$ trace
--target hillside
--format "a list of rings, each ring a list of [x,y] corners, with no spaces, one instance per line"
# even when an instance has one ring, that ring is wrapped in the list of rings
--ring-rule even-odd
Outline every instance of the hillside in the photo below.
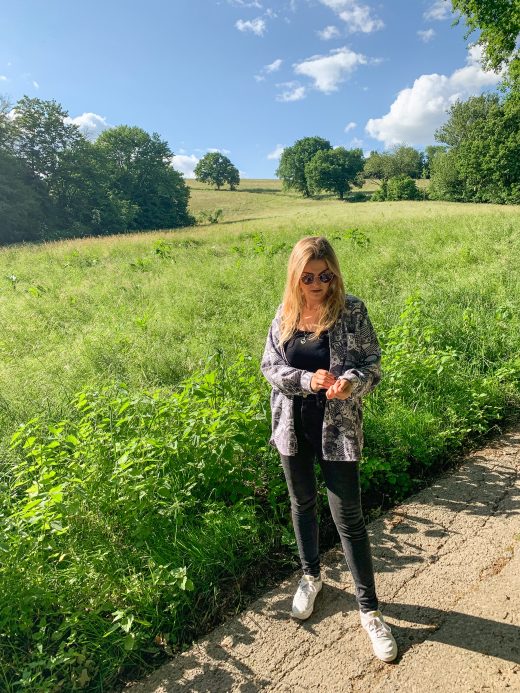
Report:
[[[214,191],[192,184],[192,210],[223,208],[223,222],[180,229],[0,248],[0,454],[5,464],[0,479],[0,505],[3,509],[0,621],[3,642],[0,675],[5,691],[14,691],[21,675],[28,691],[71,690],[82,682],[86,690],[103,690],[162,661],[166,649],[181,649],[243,603],[265,572],[281,574],[296,563],[288,500],[277,456],[267,443],[270,431],[269,387],[258,369],[267,331],[283,291],[288,253],[297,240],[307,234],[326,234],[337,251],[347,290],[365,300],[383,349],[383,379],[364,407],[365,448],[361,474],[365,505],[376,510],[405,498],[445,465],[461,446],[489,432],[520,406],[520,289],[517,278],[520,261],[520,208],[428,202],[399,203],[341,202],[329,198],[306,200],[282,192],[273,182],[255,181],[236,191]]]

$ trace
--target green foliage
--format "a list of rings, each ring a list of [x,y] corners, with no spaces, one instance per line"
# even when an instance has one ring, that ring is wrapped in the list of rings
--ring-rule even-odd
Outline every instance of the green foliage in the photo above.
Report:
[[[222,220],[223,216],[223,212],[222,207],[214,210],[202,210],[199,212],[198,219],[199,223],[204,223],[215,224]]]
[[[333,236],[333,240],[339,241],[342,240],[349,240],[353,246],[360,248],[367,248],[370,244],[370,239],[367,234],[358,228],[352,228],[344,231],[343,235],[337,235]]]
[[[270,258],[280,253],[285,253],[290,252],[290,248],[288,244],[284,242],[278,242],[270,245],[263,234],[256,232],[257,233],[242,234],[241,239],[245,241],[252,240],[252,245],[246,244],[232,246],[232,251],[242,257],[266,256]]]
[[[5,151],[0,150],[0,220],[0,244],[16,243],[22,241],[40,240],[45,230],[45,220],[50,201],[44,184],[33,176],[22,161]]]
[[[0,102],[0,188],[12,177],[12,182],[1,199],[4,222],[0,242],[7,243],[26,240],[53,240],[61,238],[115,233],[130,229],[172,228],[192,224],[194,220],[188,212],[189,191],[181,174],[171,167],[171,151],[155,132],[151,137],[141,129],[122,126],[105,131],[94,144],[85,139],[76,126],[67,122],[68,114],[58,103],[24,97],[15,106],[16,118],[9,118],[10,105],[4,98]]]
[[[13,125],[13,120],[10,116],[12,106],[10,100],[6,97],[0,94],[0,150],[8,151],[12,151]]]
[[[462,182],[457,167],[456,152],[446,151],[437,154],[430,164],[430,175],[431,181],[428,192],[431,199],[442,200],[457,201],[461,200]]]
[[[372,200],[377,201],[417,200],[424,198],[412,177],[402,176],[391,177],[389,180],[383,180],[381,186],[372,196]]]
[[[488,67],[497,71],[504,66],[510,65],[514,62],[519,63],[518,37],[520,33],[520,4],[515,0],[452,0],[453,11],[458,11],[465,20],[470,32],[480,31],[477,43],[483,46],[485,61]]]
[[[346,224],[344,205],[285,196],[265,183],[260,195],[199,190],[201,207],[210,197],[230,215],[239,202],[242,219],[233,225],[187,231],[3,249],[0,255],[0,457],[1,558],[0,563],[0,689],[33,691],[112,690],[118,677],[136,677],[214,626],[217,620],[243,605],[248,582],[283,565],[297,565],[286,485],[275,452],[266,444],[270,431],[269,390],[258,369],[268,325],[283,289],[287,255],[301,235],[324,234],[333,241],[350,292],[365,298],[383,348],[383,382],[364,402],[365,445],[361,479],[371,498],[400,499],[440,469],[464,441],[488,431],[520,403],[520,312],[516,268],[519,261],[518,210],[480,205],[393,203],[390,213],[375,205],[351,206]],[[223,352],[209,360],[218,343]]]
[[[57,173],[63,153],[81,139],[81,134],[77,126],[66,122],[68,114],[55,100],[49,101],[24,96],[15,105],[16,118],[12,121],[11,145],[13,153],[23,161],[34,176],[44,178],[51,192],[57,179]]]
[[[219,152],[209,152],[200,159],[194,170],[196,180],[206,183],[212,184],[218,189],[227,183],[231,190],[235,190],[240,182],[239,171],[231,162],[229,158]]]
[[[520,101],[511,98],[501,101],[497,94],[486,94],[478,97],[472,97],[464,102],[457,102],[451,107],[449,120],[436,132],[436,138],[450,147],[447,153],[437,155],[432,163],[432,196],[442,199],[479,202],[520,203],[520,126]]]
[[[145,229],[172,228],[189,224],[193,221],[187,211],[189,191],[181,174],[173,169],[170,164],[172,153],[167,143],[161,139],[157,133],[150,135],[139,127],[120,126],[103,131],[92,146],[101,152],[106,163],[111,189],[118,200],[132,206],[133,214],[126,219],[128,229]]]
[[[441,145],[430,145],[425,147],[424,154],[424,164],[422,173],[422,177],[428,179],[431,177],[432,163],[436,155],[446,151],[446,147]]]
[[[417,179],[421,176],[423,165],[423,155],[412,147],[402,144],[396,146],[390,151],[381,153],[376,151],[372,151],[364,164],[364,174],[365,178],[381,179],[388,179],[392,177],[402,176],[406,176]]]
[[[105,151],[83,138],[63,152],[52,192],[54,215],[53,231],[47,234],[48,238],[76,237],[83,235],[105,235],[131,228],[139,213],[139,208],[137,203],[119,196],[115,191],[113,177],[110,172],[110,162]]]
[[[332,149],[318,151],[305,166],[305,174],[309,190],[313,193],[323,190],[336,194],[340,199],[344,199],[345,194],[351,189],[351,183],[361,188],[362,184],[359,175],[363,169],[363,155],[361,149],[346,150],[343,146]]]
[[[281,156],[279,165],[276,171],[276,176],[283,181],[284,189],[291,190],[291,189],[301,193],[308,198],[311,194],[310,186],[306,173],[306,166],[319,151],[326,151],[332,149],[330,142],[320,137],[306,137],[296,141],[291,147],[286,147],[283,151]]]
[[[69,405],[67,418],[52,422],[41,414],[20,425],[11,437],[10,451],[15,461],[1,479],[3,510],[0,617],[3,646],[3,678],[8,687],[37,691],[109,688],[115,684],[120,671],[133,671],[143,663],[143,655],[157,659],[164,647],[175,648],[204,630],[217,615],[229,580],[236,586],[279,546],[295,552],[288,499],[277,456],[267,443],[270,434],[269,389],[254,359],[241,353],[228,365],[217,351],[202,370],[196,371],[173,390],[164,388],[131,392],[123,382],[79,391]],[[505,363],[497,353],[484,373],[477,373],[465,348],[474,342],[475,315],[468,311],[460,326],[462,334],[450,343],[447,327],[431,316],[431,306],[417,293],[409,296],[397,320],[388,331],[379,331],[384,354],[382,383],[366,402],[365,429],[367,448],[362,467],[362,487],[395,499],[403,498],[432,467],[473,433],[484,433],[503,412],[508,394],[520,395],[520,353],[512,354]],[[492,321],[505,326],[515,317],[509,306],[497,306]],[[344,241],[360,238],[357,228],[345,232]],[[165,250],[164,238],[154,248]]]
[[[190,637],[218,608],[220,585],[245,573],[268,549],[273,533],[262,520],[262,502],[253,500],[265,485],[265,473],[273,473],[272,456],[265,448],[269,430],[267,390],[250,358],[240,357],[231,368],[225,368],[217,352],[204,371],[195,373],[174,392],[163,390],[131,394],[123,384],[79,392],[71,404],[69,418],[50,424],[38,416],[17,429],[11,440],[11,449],[17,452],[19,463],[11,470],[1,549],[8,559],[0,565],[2,596],[0,603],[4,681],[26,690],[50,691],[83,687],[96,690],[114,683],[119,668],[139,664],[144,650],[159,656],[158,637],[172,647]],[[277,513],[277,498],[266,494]]]

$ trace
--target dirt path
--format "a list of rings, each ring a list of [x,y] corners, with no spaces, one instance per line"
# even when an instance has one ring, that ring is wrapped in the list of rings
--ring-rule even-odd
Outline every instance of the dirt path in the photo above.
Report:
[[[433,692],[520,691],[520,426],[484,449],[470,453],[461,467],[369,525],[382,609],[395,634],[401,652],[395,663],[384,664],[373,657],[369,639],[360,627],[352,581],[341,552],[335,548],[323,556],[324,587],[317,599],[314,614],[304,623],[293,621],[288,614],[300,572],[252,604],[248,611],[223,624],[187,652],[177,656],[143,682],[131,687],[129,693],[205,692],[209,693],[271,691],[298,692]]]

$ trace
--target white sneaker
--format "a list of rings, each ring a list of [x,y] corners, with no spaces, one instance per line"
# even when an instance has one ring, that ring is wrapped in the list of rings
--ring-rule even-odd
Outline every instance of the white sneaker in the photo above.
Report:
[[[361,624],[365,629],[370,637],[375,655],[383,661],[388,662],[393,661],[397,656],[398,651],[396,642],[391,632],[391,628],[384,620],[380,611],[370,611],[365,613],[360,611]]]
[[[316,578],[310,575],[304,575],[300,580],[299,585],[294,597],[292,607],[292,616],[299,619],[307,619],[312,613],[315,599],[322,587],[322,583],[321,576]]]

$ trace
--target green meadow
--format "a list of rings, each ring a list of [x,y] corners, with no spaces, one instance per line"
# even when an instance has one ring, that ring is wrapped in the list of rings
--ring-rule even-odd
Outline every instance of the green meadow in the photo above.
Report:
[[[3,463],[0,475],[2,530],[0,537],[0,689],[7,691],[106,690],[145,671],[244,604],[248,589],[263,572],[297,565],[288,502],[276,453],[267,443],[270,431],[269,388],[258,370],[268,327],[281,298],[289,249],[304,235],[326,235],[339,255],[347,291],[364,299],[383,348],[383,380],[365,402],[365,448],[361,479],[366,496],[387,503],[404,497],[444,465],[466,442],[487,433],[518,408],[520,400],[520,211],[519,207],[431,202],[341,202],[327,196],[308,200],[282,190],[279,181],[247,180],[235,191],[217,191],[190,180],[192,213],[223,209],[222,221],[181,229],[0,248],[0,447]]]

